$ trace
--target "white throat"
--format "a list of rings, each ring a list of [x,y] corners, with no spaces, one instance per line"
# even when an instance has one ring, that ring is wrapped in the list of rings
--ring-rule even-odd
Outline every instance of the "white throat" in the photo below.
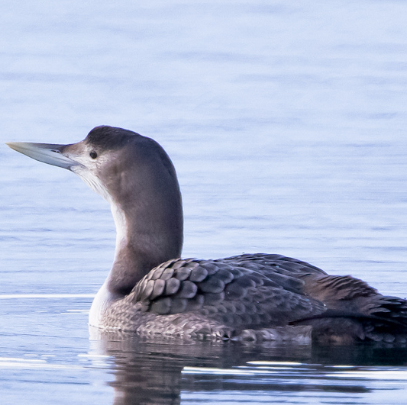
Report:
[[[110,201],[111,206],[111,210],[114,220],[116,228],[116,238],[115,259],[116,259],[121,247],[127,243],[128,235],[128,226],[124,212],[112,201]]]
[[[101,321],[104,313],[116,300],[122,298],[122,296],[114,294],[108,290],[107,285],[109,275],[93,300],[89,315],[89,325],[97,327],[102,327]],[[125,245],[127,241],[127,222],[123,211],[115,204],[111,200],[111,210],[116,226],[116,239],[115,260],[119,253],[121,246]]]
[[[122,211],[114,201],[98,177],[88,170],[81,170],[80,168],[74,171],[92,189],[110,203],[112,213],[116,228],[116,236],[115,261],[121,249],[127,242],[127,234],[128,226],[124,212]],[[107,278],[93,300],[89,315],[89,325],[97,327],[102,327],[101,321],[106,310],[118,299],[122,298],[122,296],[114,294],[108,290],[107,286],[109,277],[109,274]]]

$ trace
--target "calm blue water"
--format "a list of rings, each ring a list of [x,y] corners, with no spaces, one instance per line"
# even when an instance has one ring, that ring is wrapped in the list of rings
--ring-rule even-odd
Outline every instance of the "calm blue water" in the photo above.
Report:
[[[283,1],[112,1],[2,1],[0,17],[0,140],[70,143],[82,140],[93,126],[104,124],[126,127],[158,140],[172,157],[181,182],[185,211],[185,234],[184,257],[214,258],[246,252],[280,253],[313,263],[334,274],[350,274],[364,279],[384,293],[407,297],[407,24],[407,3],[399,1],[302,1],[291,4]],[[368,348],[326,350],[307,347],[238,347],[231,345],[181,345],[140,342],[133,338],[88,336],[87,315],[93,297],[107,274],[114,252],[114,228],[108,205],[71,173],[30,160],[0,145],[0,395],[2,404],[58,404],[203,403],[312,403],[403,404],[406,397],[407,353],[404,349]]]

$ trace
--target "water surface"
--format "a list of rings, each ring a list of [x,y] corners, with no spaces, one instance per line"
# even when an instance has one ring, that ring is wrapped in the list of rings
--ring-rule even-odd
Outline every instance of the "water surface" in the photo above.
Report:
[[[407,50],[406,3],[397,1],[304,1],[294,4],[281,1],[130,2],[42,1],[3,2],[1,15],[0,65],[1,141],[27,141],[69,143],[83,139],[92,127],[102,124],[122,126],[152,137],[161,143],[175,162],[183,194],[185,218],[184,257],[215,258],[248,252],[278,253],[308,261],[333,274],[351,274],[367,281],[384,293],[406,297],[407,151]],[[108,205],[70,173],[28,159],[0,146],[0,176],[2,199],[0,210],[0,391],[3,404],[138,403],[268,403],[405,403],[406,350],[370,346],[362,348],[258,347],[202,343],[146,342],[124,336],[90,336],[87,325],[88,309],[112,262],[115,236]]]

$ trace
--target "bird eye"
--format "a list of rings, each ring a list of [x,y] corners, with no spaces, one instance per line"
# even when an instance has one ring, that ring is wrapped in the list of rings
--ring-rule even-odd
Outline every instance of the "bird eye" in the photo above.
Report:
[[[89,154],[92,159],[96,159],[97,157],[97,153],[95,151],[91,151],[93,152],[89,152],[91,153]]]

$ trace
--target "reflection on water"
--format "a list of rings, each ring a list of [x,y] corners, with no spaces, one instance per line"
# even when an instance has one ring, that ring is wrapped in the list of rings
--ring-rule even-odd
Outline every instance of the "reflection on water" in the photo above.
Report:
[[[376,346],[342,347],[321,347],[282,345],[253,346],[230,343],[190,342],[182,344],[173,342],[149,343],[130,336],[103,333],[100,340],[92,341],[92,352],[109,356],[114,370],[114,380],[111,384],[115,391],[114,404],[158,404],[220,403],[224,404],[240,402],[256,404],[285,402],[307,404],[322,402],[343,403],[381,403],[388,390],[399,391],[400,402],[395,399],[392,403],[401,403],[406,394],[407,366],[407,349],[393,349]]]

